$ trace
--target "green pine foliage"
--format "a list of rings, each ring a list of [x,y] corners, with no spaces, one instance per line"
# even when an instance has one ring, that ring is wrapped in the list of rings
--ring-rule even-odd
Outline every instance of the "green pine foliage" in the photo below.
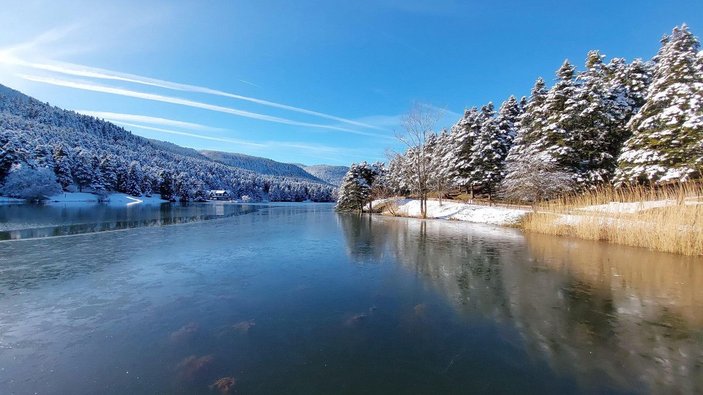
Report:
[[[628,126],[633,135],[626,142],[619,159],[619,169],[616,181],[620,183],[657,183],[680,182],[701,177],[703,165],[703,59],[699,53],[700,44],[697,38],[684,25],[674,29],[671,35],[662,39],[662,46],[655,59],[655,68],[653,80],[644,104],[639,113],[632,118]]]

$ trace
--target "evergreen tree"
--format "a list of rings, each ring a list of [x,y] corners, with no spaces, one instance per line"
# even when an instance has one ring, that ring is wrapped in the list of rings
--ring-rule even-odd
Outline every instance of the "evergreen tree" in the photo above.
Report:
[[[538,134],[536,131],[541,129],[545,118],[542,112],[547,93],[544,80],[540,77],[536,81],[532,89],[529,101],[521,100],[521,108],[522,112],[518,120],[516,135],[506,157],[505,164],[505,178],[509,180],[519,176],[511,171],[519,168],[519,166],[513,164],[530,153],[529,150],[530,145],[537,139]]]
[[[92,157],[87,151],[80,151],[73,162],[73,166],[71,170],[75,184],[78,186],[80,192],[82,192],[84,188],[89,187],[93,182],[95,176],[92,165]]]
[[[482,112],[483,124],[482,122],[479,136],[475,139],[472,151],[470,165],[472,170],[471,175],[472,187],[476,187],[483,193],[488,195],[489,199],[493,196],[498,184],[503,179],[503,164],[509,148],[511,138],[509,134],[504,134],[499,127],[498,120],[494,115],[493,105],[490,103],[482,108]]]
[[[453,183],[458,186],[465,188],[467,192],[473,192],[471,173],[472,173],[471,162],[474,143],[480,134],[483,118],[480,112],[474,107],[465,111],[464,116],[451,128],[451,133],[453,144],[453,149],[456,160],[453,164],[450,174]]]
[[[339,211],[361,211],[366,203],[369,202],[369,210],[371,207],[371,201],[374,196],[374,189],[381,187],[381,183],[384,179],[385,169],[382,163],[376,163],[370,166],[366,161],[358,164],[353,164],[345,176],[340,187],[336,209]]]
[[[628,92],[626,86],[614,77],[616,71],[621,65],[621,60],[615,60],[608,65],[603,64],[603,56],[597,51],[589,51],[586,62],[586,70],[578,75],[579,84],[572,97],[567,100],[563,115],[562,127],[571,138],[571,156],[561,158],[560,165],[576,175],[574,179],[582,185],[592,185],[609,181],[615,168],[616,158],[627,135],[625,124],[633,112],[627,98]]]
[[[160,173],[160,178],[161,180],[159,186],[159,191],[161,199],[168,200],[174,200],[174,187],[173,183],[174,183],[172,174],[166,170],[162,170]]]
[[[433,146],[429,167],[429,188],[438,194],[440,206],[442,203],[442,199],[444,194],[451,186],[450,172],[451,166],[454,161],[454,154],[452,148],[451,133],[445,129],[440,135],[430,134],[431,138],[435,140],[432,144],[427,144]]]
[[[125,188],[125,192],[133,196],[141,196],[142,192],[141,188],[143,180],[143,173],[140,164],[136,161],[132,161],[129,166],[127,173]]]
[[[508,100],[502,103],[497,116],[496,122],[501,134],[507,138],[505,142],[509,144],[508,149],[511,147],[517,133],[519,119],[523,112],[521,103],[519,103],[514,96],[510,96]],[[526,100],[523,96],[522,100]]]
[[[536,140],[538,135],[536,131],[542,128],[545,117],[542,111],[547,92],[544,81],[540,76],[536,81],[531,91],[530,99],[525,103],[523,100],[522,113],[518,121],[516,136],[506,159],[508,163],[516,160],[525,155],[530,144]]]
[[[47,168],[52,169],[54,168],[53,153],[53,147],[48,144],[39,144],[35,146],[33,154],[35,164],[34,168]]]
[[[57,181],[65,191],[73,182],[73,176],[71,172],[72,162],[67,150],[63,145],[57,145],[54,150],[54,171]]]
[[[340,187],[338,197],[336,208],[337,211],[361,211],[369,195],[370,187],[362,176],[362,172],[359,164],[352,164],[345,176]]]
[[[14,146],[11,142],[7,142],[4,146],[0,147],[0,184],[2,184],[9,173],[13,166],[19,159],[16,150]]]
[[[108,155],[103,157],[98,164],[98,168],[101,175],[103,185],[105,189],[109,191],[113,191],[118,190],[118,172],[117,167],[114,156],[108,154]]]
[[[548,92],[543,105],[542,113],[546,120],[540,128],[532,131],[537,134],[535,139],[529,148],[530,152],[540,152],[543,160],[556,163],[558,167],[571,170],[576,154],[575,149],[576,141],[572,130],[568,124],[574,114],[567,112],[567,102],[577,93],[577,85],[574,79],[575,75],[575,67],[566,59],[557,72],[557,80],[555,84]]]
[[[408,195],[411,191],[411,183],[410,179],[411,177],[410,166],[406,164],[407,159],[406,155],[394,154],[388,162],[388,167],[386,179],[386,186],[391,192],[397,195]]]
[[[186,202],[192,200],[192,196],[190,188],[189,189],[190,181],[188,175],[183,172],[178,174],[174,178],[174,197],[178,197],[176,199],[182,202]]]
[[[700,45],[698,40],[684,25],[674,29],[671,35],[662,39],[662,46],[655,59],[655,69],[653,79],[644,104],[639,113],[632,118],[628,125],[632,133],[619,158],[619,171],[616,179],[618,183],[660,183],[700,178],[703,170],[703,58],[699,55]]]

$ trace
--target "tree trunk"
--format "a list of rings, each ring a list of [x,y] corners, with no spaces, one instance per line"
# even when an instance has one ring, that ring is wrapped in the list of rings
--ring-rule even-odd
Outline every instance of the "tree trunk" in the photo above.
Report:
[[[420,200],[421,208],[421,216],[424,220],[425,219],[427,218],[427,195],[426,193],[422,193],[421,196],[421,202]]]

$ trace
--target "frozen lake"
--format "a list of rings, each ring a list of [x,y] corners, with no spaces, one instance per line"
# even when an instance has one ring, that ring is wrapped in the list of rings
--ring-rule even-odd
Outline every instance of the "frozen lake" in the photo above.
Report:
[[[5,238],[26,238],[0,242],[0,394],[168,394],[219,393],[212,383],[229,376],[236,380],[230,392],[239,394],[552,393],[703,393],[703,260],[593,242],[524,234],[512,229],[463,223],[335,214],[331,204],[160,206],[129,211],[107,207],[58,212],[35,206],[0,211]]]

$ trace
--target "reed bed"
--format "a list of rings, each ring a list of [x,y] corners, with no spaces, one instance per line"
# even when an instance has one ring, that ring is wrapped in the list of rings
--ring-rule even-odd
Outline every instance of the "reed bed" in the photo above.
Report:
[[[524,219],[523,226],[526,230],[547,234],[606,241],[626,245],[648,248],[654,250],[687,255],[703,255],[703,183],[686,183],[655,188],[640,186],[621,188],[601,188],[577,195],[565,196],[560,199],[542,203],[536,207],[535,211]]]

